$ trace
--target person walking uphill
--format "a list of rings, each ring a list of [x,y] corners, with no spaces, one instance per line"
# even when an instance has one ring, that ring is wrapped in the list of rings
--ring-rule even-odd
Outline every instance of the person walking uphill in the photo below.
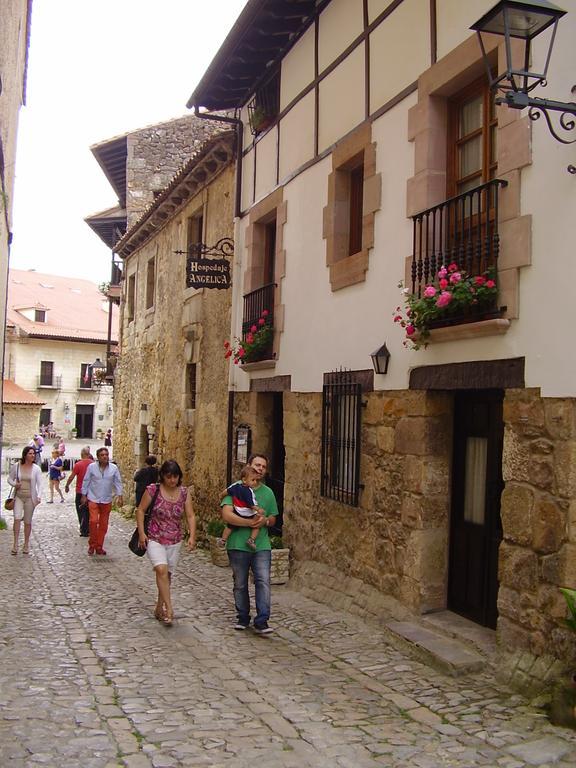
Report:
[[[270,574],[271,568],[271,547],[267,529],[275,524],[278,511],[274,492],[263,483],[268,465],[268,458],[261,454],[255,454],[249,457],[248,463],[258,474],[260,479],[253,491],[259,508],[263,509],[263,515],[251,518],[240,517],[234,512],[232,497],[228,495],[221,500],[221,512],[223,521],[235,528],[227,539],[226,545],[229,559],[233,574],[233,593],[237,617],[236,630],[245,630],[250,624],[250,600],[248,586],[248,576],[251,569],[254,577],[256,610],[253,627],[257,634],[266,635],[274,631],[268,625],[271,608]],[[252,548],[248,543],[252,527],[260,529]]]
[[[90,448],[87,446],[81,449],[81,459],[75,463],[73,468],[66,482],[65,488],[65,492],[68,493],[72,481],[76,478],[76,487],[75,502],[81,537],[89,537],[89,512],[87,504],[81,504],[82,494],[82,484],[88,467],[94,460],[90,452]]]
[[[108,527],[108,522],[114,493],[117,497],[118,506],[123,506],[123,487],[121,477],[117,466],[109,463],[109,453],[107,448],[99,448],[96,453],[97,460],[88,466],[83,481],[81,503],[88,504],[89,512],[89,541],[88,554],[106,555],[103,545]]]

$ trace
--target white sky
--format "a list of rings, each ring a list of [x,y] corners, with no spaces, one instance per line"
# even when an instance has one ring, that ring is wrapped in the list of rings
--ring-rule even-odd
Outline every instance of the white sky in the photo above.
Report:
[[[98,283],[109,279],[111,252],[82,219],[95,212],[116,205],[118,200],[88,146],[131,130],[187,114],[186,102],[243,8],[247,0],[34,0],[27,86],[27,104],[20,111],[14,204],[13,238],[10,267],[84,278]]]

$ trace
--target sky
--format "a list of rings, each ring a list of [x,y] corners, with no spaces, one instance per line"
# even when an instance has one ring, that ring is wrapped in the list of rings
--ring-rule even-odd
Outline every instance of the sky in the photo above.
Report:
[[[26,105],[20,110],[14,197],[13,234],[10,267],[88,279],[98,284],[110,279],[111,252],[84,221],[84,217],[117,204],[117,198],[89,149],[90,145],[139,128],[187,114],[186,103],[240,13],[247,0],[122,0],[34,0],[29,53]]]

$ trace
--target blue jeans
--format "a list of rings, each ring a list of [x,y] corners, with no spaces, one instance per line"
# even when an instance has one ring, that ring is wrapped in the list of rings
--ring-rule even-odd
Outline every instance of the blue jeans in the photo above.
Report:
[[[251,568],[254,576],[256,609],[256,616],[254,620],[254,627],[260,627],[266,624],[270,616],[271,600],[270,580],[271,562],[271,550],[265,550],[250,552],[239,550],[228,550],[229,561],[233,572],[234,585],[233,590],[235,606],[239,623],[249,626],[250,620],[250,600],[248,586],[248,576]]]

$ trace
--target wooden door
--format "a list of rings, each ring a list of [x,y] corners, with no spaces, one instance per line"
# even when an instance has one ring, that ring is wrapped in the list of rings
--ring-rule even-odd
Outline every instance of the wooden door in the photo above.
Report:
[[[497,619],[497,590],[498,549],[502,536],[500,513],[500,498],[503,487],[502,472],[502,446],[503,440],[502,393],[498,391],[475,391],[456,394],[455,402],[449,574],[448,591],[448,608],[482,625],[495,628]]]

